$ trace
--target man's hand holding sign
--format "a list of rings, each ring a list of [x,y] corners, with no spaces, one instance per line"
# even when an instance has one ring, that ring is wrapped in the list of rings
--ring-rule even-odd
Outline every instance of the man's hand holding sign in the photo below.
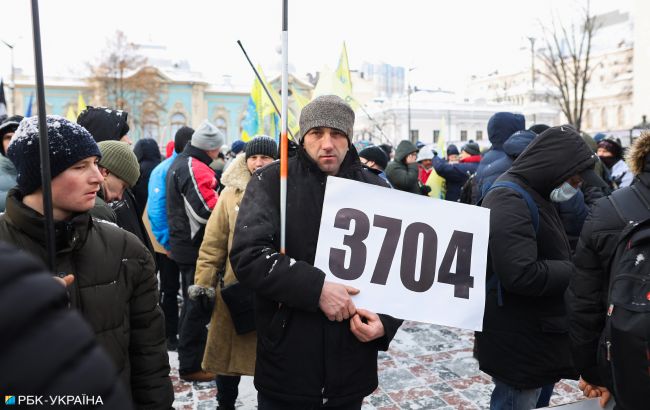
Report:
[[[489,210],[450,202],[440,201],[329,176],[324,202],[315,265],[328,274],[320,300],[320,308],[330,320],[342,320],[352,317],[350,329],[360,341],[369,341],[382,336],[383,329],[376,314],[356,306],[407,319],[477,330],[481,330],[485,296],[485,271],[489,230]],[[332,282],[345,285],[335,289]]]

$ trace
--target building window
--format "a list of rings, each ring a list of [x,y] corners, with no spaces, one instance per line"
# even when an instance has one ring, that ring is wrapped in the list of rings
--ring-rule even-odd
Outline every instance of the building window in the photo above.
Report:
[[[482,140],[483,138],[483,134],[482,130],[477,130],[476,133],[476,140]]]
[[[438,143],[438,141],[440,134],[440,130],[433,130],[433,141],[434,143]]]
[[[607,111],[606,107],[602,107],[601,112],[601,127],[603,131],[607,129],[608,125],[607,116]]]
[[[417,141],[419,137],[419,130],[415,129],[410,131],[410,139],[413,140]]]
[[[186,118],[184,114],[180,113],[176,113],[171,116],[170,120],[170,124],[171,136],[173,139],[175,136],[177,131],[182,127],[186,125]]]
[[[625,125],[625,111],[623,107],[624,106],[619,106],[617,110],[617,119],[619,128],[623,128]]]
[[[222,132],[225,137],[227,137],[227,121],[222,117],[217,117],[214,121],[215,126]]]
[[[148,113],[144,115],[143,122],[143,138],[150,138],[158,140],[159,130],[158,116],[154,113]]]
[[[593,123],[593,113],[591,110],[587,110],[585,116],[585,123],[586,129],[592,129]]]
[[[461,141],[467,141],[467,134],[468,136],[467,130],[461,130],[460,133],[460,137]]]

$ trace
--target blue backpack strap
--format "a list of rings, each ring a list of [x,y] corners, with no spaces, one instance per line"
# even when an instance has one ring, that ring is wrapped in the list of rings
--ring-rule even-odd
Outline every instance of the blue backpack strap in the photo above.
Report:
[[[529,209],[534,230],[536,235],[537,235],[539,227],[539,208],[529,193],[517,183],[509,181],[499,181],[491,185],[484,196],[479,201],[479,206],[487,194],[487,193],[493,189],[500,188],[509,188],[519,193],[526,202]],[[503,306],[502,288],[498,277],[495,273],[486,284],[486,291],[495,288],[497,289],[498,306]]]

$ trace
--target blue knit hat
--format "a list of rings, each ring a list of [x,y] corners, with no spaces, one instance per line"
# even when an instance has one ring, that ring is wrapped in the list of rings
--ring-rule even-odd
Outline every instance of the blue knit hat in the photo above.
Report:
[[[102,157],[100,151],[91,134],[83,127],[60,116],[48,115],[46,119],[50,161],[50,171],[52,179],[79,161],[92,156]],[[13,137],[7,150],[7,155],[17,168],[17,184],[23,195],[31,194],[41,186],[38,116],[34,116],[22,120]]]

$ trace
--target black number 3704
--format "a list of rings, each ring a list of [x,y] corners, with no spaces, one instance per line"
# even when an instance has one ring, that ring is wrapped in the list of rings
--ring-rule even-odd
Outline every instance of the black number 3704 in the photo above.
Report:
[[[415,292],[425,292],[430,289],[435,280],[435,275],[438,240],[435,230],[427,224],[415,222],[407,226],[404,232],[400,269],[401,283],[408,289]],[[351,221],[354,221],[354,232],[344,236],[343,244],[349,248],[350,255],[349,266],[345,268],[346,250],[337,248],[330,248],[329,263],[330,272],[342,280],[356,280],[364,273],[367,259],[367,249],[364,240],[369,236],[370,224],[368,216],[362,211],[352,208],[342,208],[336,213],[334,228],[349,230]],[[438,282],[453,285],[455,297],[469,299],[469,289],[473,288],[474,278],[470,275],[473,234],[455,230],[451,237],[438,272]],[[374,215],[373,226],[387,230],[386,231],[370,283],[385,285],[390,271],[402,230],[402,220],[380,215]],[[420,237],[422,237],[422,248],[419,279],[416,279],[416,262]],[[454,257],[456,257],[456,273],[450,272]]]

